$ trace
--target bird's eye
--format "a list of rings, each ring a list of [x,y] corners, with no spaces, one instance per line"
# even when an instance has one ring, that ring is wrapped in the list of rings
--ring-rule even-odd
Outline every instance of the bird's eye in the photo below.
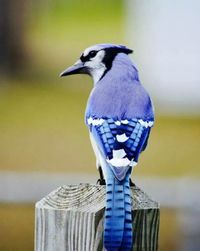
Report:
[[[92,50],[94,51],[90,51],[88,55],[91,59],[92,58],[96,56],[97,52],[98,51]]]

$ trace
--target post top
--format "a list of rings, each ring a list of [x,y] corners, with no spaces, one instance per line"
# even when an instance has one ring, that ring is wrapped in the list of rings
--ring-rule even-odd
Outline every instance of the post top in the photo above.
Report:
[[[100,185],[96,185],[85,183],[87,184],[71,185],[64,185],[58,188],[36,203],[36,208],[56,209],[65,210],[70,210],[82,212],[92,212],[96,213],[105,207],[105,194],[106,196],[105,186]],[[139,187],[135,186],[136,187],[131,187],[132,197],[133,210],[148,209],[159,208],[159,204],[151,199],[146,193],[142,191]]]

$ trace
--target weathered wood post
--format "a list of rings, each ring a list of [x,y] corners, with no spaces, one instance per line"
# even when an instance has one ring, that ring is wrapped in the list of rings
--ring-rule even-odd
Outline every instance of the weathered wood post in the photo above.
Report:
[[[86,184],[80,184],[60,187],[48,195],[40,201],[36,203],[36,215],[35,238],[35,251],[100,251],[104,250],[102,237],[103,229],[105,198],[105,186]],[[132,250],[137,251],[158,251],[158,246],[159,218],[160,213],[158,203],[150,199],[142,190],[137,187],[132,187],[133,215],[133,229],[135,236],[135,243]]]

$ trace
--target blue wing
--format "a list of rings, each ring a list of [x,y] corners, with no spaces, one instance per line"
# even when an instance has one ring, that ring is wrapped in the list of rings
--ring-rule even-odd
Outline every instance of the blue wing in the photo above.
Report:
[[[129,168],[137,164],[138,158],[140,153],[145,149],[153,121],[144,121],[140,119],[126,119],[119,121],[112,118],[96,118],[88,117],[86,121],[102,154],[110,165],[112,169],[114,174],[118,180],[123,180]]]

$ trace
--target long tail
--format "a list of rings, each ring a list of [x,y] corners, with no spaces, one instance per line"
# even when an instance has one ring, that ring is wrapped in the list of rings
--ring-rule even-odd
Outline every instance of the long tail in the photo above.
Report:
[[[109,177],[106,181],[106,208],[105,213],[104,234],[104,246],[107,251],[130,251],[132,246],[132,225],[131,204],[130,189],[129,178],[128,174],[127,177],[122,181],[117,180],[115,177]]]

